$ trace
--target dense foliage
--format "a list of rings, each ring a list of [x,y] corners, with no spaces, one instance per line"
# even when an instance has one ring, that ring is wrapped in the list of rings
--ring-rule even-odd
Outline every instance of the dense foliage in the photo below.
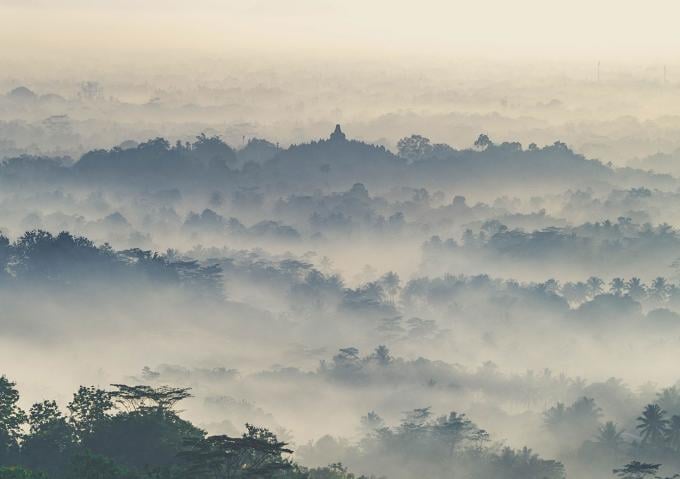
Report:
[[[293,451],[273,433],[267,429],[246,424],[246,431],[239,437],[224,435],[207,436],[205,432],[180,417],[176,409],[177,403],[190,396],[189,389],[159,386],[113,384],[111,391],[92,387],[80,387],[68,404],[65,415],[54,401],[48,400],[34,404],[27,414],[18,407],[19,394],[14,383],[2,376],[0,382],[0,431],[3,439],[0,460],[0,478],[66,478],[75,479],[106,478],[226,478],[350,479],[356,477],[338,462],[323,468],[309,469],[298,465],[289,458]],[[423,466],[427,464],[442,470],[434,474],[442,474],[447,470],[482,474],[490,478],[511,478],[560,479],[565,472],[559,462],[541,459],[526,448],[518,452],[508,448],[487,447],[490,435],[462,415],[455,412],[433,419],[429,407],[408,412],[398,428],[387,428],[378,414],[370,413],[362,420],[369,432],[360,445],[362,455],[370,460],[384,460],[389,456],[394,463],[386,468]]]

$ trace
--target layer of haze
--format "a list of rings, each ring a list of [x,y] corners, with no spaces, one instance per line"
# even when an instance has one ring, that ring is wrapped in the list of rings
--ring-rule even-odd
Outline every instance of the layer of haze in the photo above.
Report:
[[[12,53],[35,54],[37,49],[67,48],[70,55],[103,48],[112,51],[150,51],[176,48],[226,53],[235,51],[282,51],[293,55],[314,52],[341,53],[371,57],[377,54],[395,56],[404,53],[417,56],[456,54],[471,57],[482,55],[503,59],[525,57],[625,60],[671,57],[680,45],[680,39],[674,34],[679,6],[671,0],[656,0],[648,2],[591,1],[489,0],[473,2],[430,0],[415,3],[399,0],[347,1],[317,0],[253,0],[235,1],[201,0],[189,3],[180,0],[139,2],[131,0],[65,0],[58,2],[43,0],[4,0],[0,2],[2,27],[0,38],[4,45],[12,45]]]
[[[0,372],[18,381],[25,402],[55,397],[62,406],[78,385],[129,381],[192,387],[196,397],[186,404],[187,416],[213,433],[235,433],[242,422],[260,422],[300,445],[327,435],[357,439],[361,416],[374,409],[395,425],[403,412],[428,405],[441,414],[453,409],[467,413],[498,440],[567,461],[572,471],[589,465],[575,456],[581,442],[548,436],[542,415],[553,404],[592,394],[609,418],[634,431],[636,413],[658,390],[680,380],[673,360],[680,338],[680,77],[677,1],[497,1],[165,0],[0,0],[0,230],[18,249],[24,232],[38,229],[82,235],[127,262],[130,248],[158,252],[163,261],[196,261],[223,269],[217,297],[207,299],[184,285],[147,282],[126,290],[124,280],[96,277],[85,287],[70,275],[69,262],[46,253],[48,268],[65,268],[65,277],[21,276],[22,255],[9,260],[0,295]],[[340,460],[309,445],[298,456],[312,464]],[[378,368],[373,350],[384,343],[392,355]],[[164,165],[192,164],[185,176]],[[328,138],[338,122],[348,137]],[[358,461],[359,473],[381,473]]]

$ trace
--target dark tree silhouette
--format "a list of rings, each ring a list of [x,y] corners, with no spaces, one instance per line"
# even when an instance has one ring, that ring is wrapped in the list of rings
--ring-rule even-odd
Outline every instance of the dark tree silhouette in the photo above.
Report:
[[[283,454],[292,454],[292,450],[286,448],[286,443],[279,441],[274,434],[267,430],[246,424],[247,432],[240,438],[231,437],[226,435],[211,436],[195,441],[186,442],[187,449],[178,455],[185,461],[188,473],[195,477],[202,477],[220,479],[234,479],[259,477],[266,478],[274,477],[276,472],[294,469],[292,462],[284,458]]]
[[[3,374],[0,378],[0,464],[5,463],[15,457],[18,452],[19,442],[23,426],[26,422],[28,418],[24,411],[18,407],[19,397],[19,393],[15,387],[16,383],[10,381]]]
[[[623,468],[613,470],[613,473],[622,479],[644,479],[650,476],[655,476],[657,473],[661,465],[657,464],[644,463],[637,461],[632,461],[624,466]]]
[[[650,404],[645,407],[642,413],[637,419],[638,423],[637,428],[641,432],[644,444],[658,445],[662,443],[664,439],[668,425],[668,421],[663,410],[656,404]]]

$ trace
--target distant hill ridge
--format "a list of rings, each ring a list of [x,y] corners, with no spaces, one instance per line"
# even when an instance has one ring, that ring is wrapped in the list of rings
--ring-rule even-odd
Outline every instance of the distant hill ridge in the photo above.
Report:
[[[236,186],[253,187],[276,184],[281,188],[346,188],[359,181],[373,188],[387,188],[403,185],[438,188],[495,188],[501,191],[528,187],[538,193],[549,189],[618,186],[674,187],[676,180],[671,177],[632,169],[616,169],[576,153],[561,141],[541,148],[532,143],[526,150],[517,142],[494,143],[485,135],[480,135],[472,148],[458,150],[444,144],[432,144],[429,139],[416,135],[400,140],[398,152],[394,154],[386,148],[347,138],[339,124],[328,138],[283,148],[265,140],[253,139],[242,149],[236,151],[218,137],[198,136],[194,142],[170,144],[166,139],[158,138],[138,144],[132,142],[107,150],[93,150],[83,155],[72,167],[46,162],[42,159],[25,157],[7,160],[0,170],[0,176],[14,181],[33,180],[49,173],[52,180],[61,177],[70,181],[86,180],[91,183],[116,184],[127,187],[203,187]]]

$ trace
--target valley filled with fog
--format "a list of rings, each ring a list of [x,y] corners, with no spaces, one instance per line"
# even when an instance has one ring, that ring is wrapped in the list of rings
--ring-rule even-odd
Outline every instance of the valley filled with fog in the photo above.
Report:
[[[308,468],[340,463],[356,474],[391,477],[448,477],[451,469],[473,477],[611,477],[611,470],[634,459],[663,463],[669,473],[680,467],[671,430],[680,424],[680,395],[674,358],[680,341],[680,172],[677,166],[679,117],[659,114],[661,106],[673,111],[677,83],[658,81],[658,70],[594,79],[591,72],[548,70],[530,77],[496,79],[508,66],[480,69],[466,62],[459,71],[446,64],[432,70],[364,69],[355,64],[362,91],[336,72],[244,68],[229,78],[207,70],[200,81],[107,76],[101,81],[38,79],[23,85],[8,77],[0,82],[8,92],[0,98],[0,326],[0,365],[21,391],[21,406],[52,397],[63,407],[79,385],[137,384],[191,388],[191,397],[182,402],[182,415],[210,434],[238,435],[246,422],[268,428],[295,450],[294,460]],[[661,405],[669,442],[652,442],[638,417],[648,404]],[[439,453],[437,434],[451,434]],[[561,77],[560,89],[545,79]]]
[[[394,0],[144,0],[0,0],[0,479],[668,479],[680,477],[680,235],[680,42],[676,2],[589,2]]]

